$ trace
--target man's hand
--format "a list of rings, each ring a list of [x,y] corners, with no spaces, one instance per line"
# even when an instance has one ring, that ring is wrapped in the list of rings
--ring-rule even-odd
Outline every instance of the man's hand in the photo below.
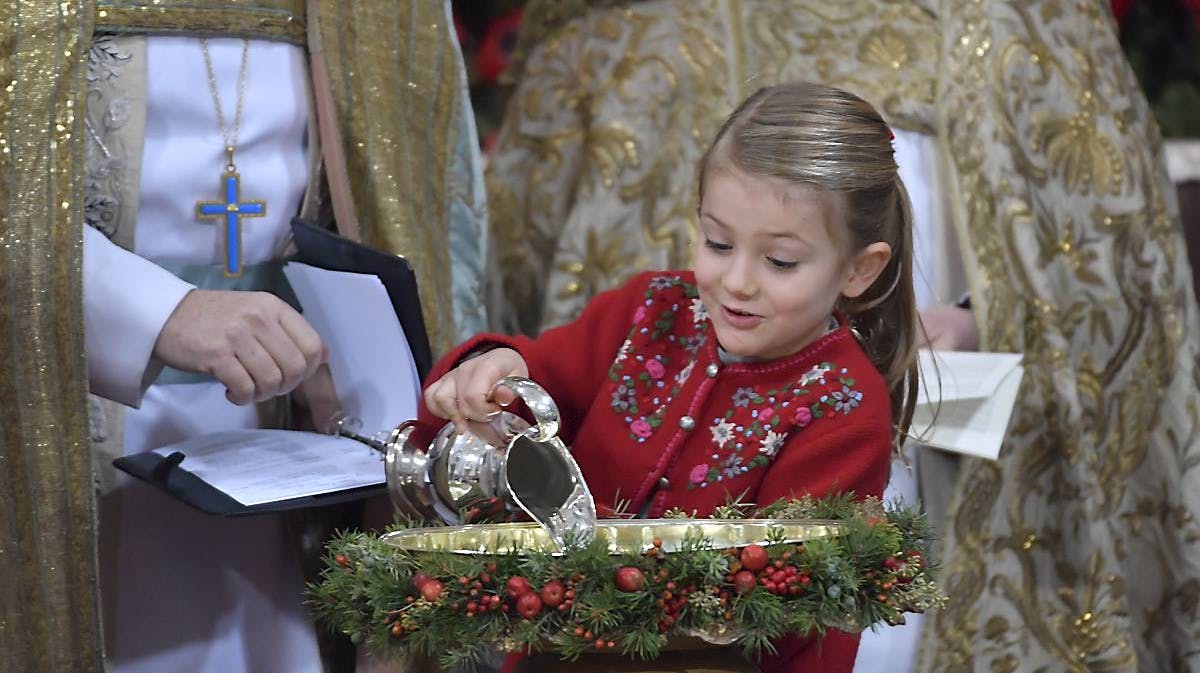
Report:
[[[337,430],[336,420],[341,417],[341,406],[328,364],[320,364],[312,376],[305,380],[294,390],[293,397],[296,404],[297,418],[298,423],[295,429],[310,430],[326,434],[335,434]]]
[[[971,310],[952,305],[937,305],[921,311],[920,315],[924,328],[924,333],[920,335],[921,339],[920,346],[939,350],[962,351],[973,351],[978,349],[979,341],[978,328]]]
[[[152,354],[166,365],[185,371],[211,374],[227,387],[227,399],[240,406],[290,392],[312,376],[324,359],[324,348],[318,334],[295,310],[272,294],[256,292],[193,290],[185,296],[168,319],[159,335]]]

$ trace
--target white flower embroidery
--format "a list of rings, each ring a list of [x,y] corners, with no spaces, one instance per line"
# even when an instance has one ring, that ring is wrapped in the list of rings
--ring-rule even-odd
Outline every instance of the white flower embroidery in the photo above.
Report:
[[[701,322],[709,317],[708,311],[699,298],[693,298],[691,301],[691,308],[693,315],[693,321],[697,323]]]
[[[772,429],[768,429],[758,452],[772,458],[775,456],[784,443],[785,435],[776,432]]]
[[[696,360],[691,360],[686,367],[677,374],[675,378],[676,382],[682,385],[684,383],[688,380],[693,370]]]
[[[714,443],[721,449],[732,437],[734,426],[729,420],[722,419],[710,429]]]
[[[815,381],[823,378],[824,374],[829,371],[832,367],[822,364],[824,365],[816,365],[810,370],[802,375],[800,382],[800,386],[806,386]]]
[[[626,359],[628,356],[629,351],[631,347],[631,341],[628,339],[626,339],[619,349],[619,350],[616,356],[616,362],[620,362]]]

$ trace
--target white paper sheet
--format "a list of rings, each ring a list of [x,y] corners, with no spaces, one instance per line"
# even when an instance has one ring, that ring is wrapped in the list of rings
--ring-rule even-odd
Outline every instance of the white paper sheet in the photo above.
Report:
[[[364,430],[368,434],[389,429],[416,416],[420,382],[407,340],[384,287],[376,276],[326,270],[290,261],[283,269],[304,310],[304,315],[320,335],[329,349],[329,364],[340,401],[345,412],[360,419]]]
[[[919,353],[922,383],[910,432],[918,441],[944,450],[995,460],[999,454],[1023,375],[1020,353],[934,352],[922,349]]]
[[[353,440],[314,433],[278,430],[242,430],[205,435],[154,450],[163,457],[177,451],[186,456],[179,467],[192,473],[246,506],[379,484],[384,481],[383,456],[369,447]]]

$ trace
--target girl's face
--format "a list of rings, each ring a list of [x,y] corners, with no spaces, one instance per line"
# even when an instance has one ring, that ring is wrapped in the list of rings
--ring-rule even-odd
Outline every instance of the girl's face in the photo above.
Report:
[[[829,233],[843,226],[839,209],[829,195],[810,188],[791,186],[729,168],[709,174],[700,208],[699,236],[693,264],[701,300],[710,314],[720,345],[733,356],[774,359],[794,354],[826,332],[838,296],[856,297],[868,288],[886,265],[892,251],[886,243],[877,242],[851,255]]]

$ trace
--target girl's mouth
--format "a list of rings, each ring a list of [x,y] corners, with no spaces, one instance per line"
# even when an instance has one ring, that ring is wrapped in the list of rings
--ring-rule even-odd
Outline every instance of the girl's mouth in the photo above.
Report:
[[[761,316],[737,309],[722,305],[721,310],[725,321],[731,326],[737,329],[751,329],[759,324],[763,319]]]

